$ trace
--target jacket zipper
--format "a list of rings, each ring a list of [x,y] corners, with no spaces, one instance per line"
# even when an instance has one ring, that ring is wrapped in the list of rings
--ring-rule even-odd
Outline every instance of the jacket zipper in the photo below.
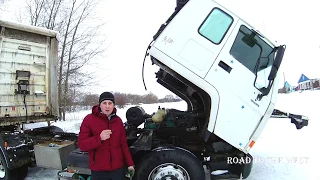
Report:
[[[109,158],[110,156],[110,160],[111,170],[112,168],[112,158],[111,154],[112,156],[111,149],[111,136],[109,139],[109,150],[110,154]],[[111,131],[112,132],[111,128],[110,127],[110,121],[108,117],[108,127]],[[111,120],[111,117],[110,118]]]
[[[93,160],[93,164],[95,164],[96,151],[96,149],[94,149]]]

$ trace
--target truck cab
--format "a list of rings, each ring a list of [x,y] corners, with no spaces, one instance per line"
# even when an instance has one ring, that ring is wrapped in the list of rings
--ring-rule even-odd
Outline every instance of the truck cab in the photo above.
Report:
[[[277,71],[281,62],[285,46],[278,46],[264,36],[257,30],[232,12],[211,0],[189,1],[166,26],[151,46],[149,53],[153,62],[161,68],[158,79],[166,85],[173,89],[174,93],[180,94],[188,102],[189,110],[205,113],[203,134],[206,141],[211,134],[218,136],[234,147],[246,153],[250,150],[272,113],[278,92],[278,80]],[[178,86],[182,84],[183,88]]]
[[[278,71],[286,49],[286,45],[278,45],[263,35],[254,27],[226,8],[212,0],[190,1],[178,1],[175,11],[159,29],[149,46],[147,52],[153,64],[158,66],[159,70],[156,74],[156,81],[187,102],[187,111],[182,112],[174,109],[167,109],[159,107],[158,111],[152,115],[144,115],[145,119],[140,121],[136,114],[145,114],[141,110],[127,110],[128,129],[137,122],[144,122],[144,131],[149,130],[146,134],[140,133],[138,139],[131,144],[132,152],[138,163],[137,179],[155,179],[162,177],[171,177],[169,173],[176,174],[177,179],[205,179],[201,165],[206,165],[210,171],[227,170],[226,174],[211,175],[211,179],[247,178],[251,172],[253,158],[249,153],[263,130],[267,122],[273,113],[278,92],[278,86],[279,76]],[[248,159],[244,162],[232,165],[227,163],[227,158]],[[145,155],[140,155],[141,151],[145,152],[151,150]],[[306,123],[300,119],[300,125]],[[191,156],[197,157],[198,161],[194,160]]]

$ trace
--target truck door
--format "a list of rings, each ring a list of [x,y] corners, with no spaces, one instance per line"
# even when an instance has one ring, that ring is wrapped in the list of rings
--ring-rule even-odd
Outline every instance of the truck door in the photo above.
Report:
[[[273,47],[264,41],[262,37],[256,34],[255,31],[251,31],[251,27],[244,22],[239,20],[236,25],[219,55],[213,64],[205,78],[205,80],[217,89],[220,97],[219,108],[215,126],[214,127],[214,133],[238,149],[243,150],[249,142],[250,138],[258,125],[262,117],[266,111],[271,100],[271,95],[267,95],[260,99],[259,95],[261,95],[261,88],[268,86],[268,78],[274,58]],[[210,37],[208,34],[203,33],[202,35]]]

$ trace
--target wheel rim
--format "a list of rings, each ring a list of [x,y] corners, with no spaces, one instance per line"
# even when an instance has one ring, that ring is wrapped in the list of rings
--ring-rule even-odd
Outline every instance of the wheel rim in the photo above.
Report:
[[[5,176],[5,168],[2,161],[0,159],[0,178],[4,178]]]
[[[164,163],[166,164],[162,164],[154,168],[151,172],[148,177],[148,180],[190,180],[190,177],[188,173],[182,166],[172,163]]]

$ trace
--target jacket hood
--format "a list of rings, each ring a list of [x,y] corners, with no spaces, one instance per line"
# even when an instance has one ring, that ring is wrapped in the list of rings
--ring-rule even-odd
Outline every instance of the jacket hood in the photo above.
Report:
[[[93,114],[97,115],[101,117],[105,117],[106,115],[102,113],[101,114],[101,110],[98,104],[96,106],[95,104],[92,108],[92,114]],[[114,106],[114,108],[110,116],[112,116],[116,115],[117,110]]]

